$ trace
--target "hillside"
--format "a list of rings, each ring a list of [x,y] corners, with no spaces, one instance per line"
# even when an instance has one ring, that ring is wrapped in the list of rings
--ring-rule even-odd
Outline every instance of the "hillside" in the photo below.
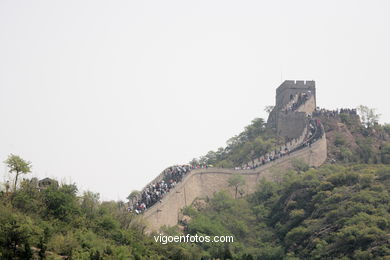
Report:
[[[221,192],[211,198],[207,197],[199,199],[183,211],[188,221],[182,224],[182,229],[191,234],[232,234],[239,241],[228,248],[213,247],[209,245],[201,245],[213,257],[224,259],[227,254],[242,259],[389,259],[390,251],[390,168],[390,150],[389,125],[372,124],[369,128],[361,122],[358,115],[347,113],[334,113],[329,117],[330,111],[314,115],[322,121],[326,133],[328,148],[328,163],[316,169],[310,168],[302,162],[297,162],[292,170],[283,172],[277,180],[272,182],[263,179],[254,194],[235,199],[229,193]],[[203,159],[208,157],[209,153]]]
[[[320,119],[325,131],[327,140],[327,162],[348,163],[390,163],[390,125],[386,124],[382,125],[377,123],[367,127],[362,123],[358,115],[346,113],[335,113],[326,109],[324,113],[315,114],[314,118]],[[276,136],[274,132],[267,128],[264,119],[258,118],[253,120],[251,124],[245,127],[244,131],[228,140],[226,147],[221,147],[216,151],[210,151],[205,155],[193,160],[199,163],[230,167],[239,166],[249,161],[258,156],[256,153],[251,154],[251,150],[260,151],[260,154],[274,150],[279,145],[283,144],[285,140]]]
[[[382,163],[389,163],[390,141],[390,125],[386,124],[384,125],[376,124],[369,127],[364,126],[360,120],[359,116],[346,113],[344,113],[334,116],[330,116],[322,115],[318,116],[325,128],[328,144],[328,162],[349,163]]]
[[[303,171],[297,169],[287,172],[280,182],[274,182],[262,181],[257,192],[251,196],[235,199],[223,192],[216,194],[214,198],[204,201],[207,205],[200,208],[194,206],[185,209],[185,213],[191,217],[191,222],[184,229],[191,234],[232,234],[236,239],[236,243],[229,245],[228,252],[239,259],[389,259],[390,247],[390,166],[378,165],[355,165],[351,166],[331,165],[325,165],[317,169],[310,169]],[[211,256],[224,258],[225,251],[221,251],[217,246],[201,245]]]
[[[304,259],[389,259],[390,251],[390,165],[390,126],[377,124],[367,125],[357,115],[349,113],[337,113],[329,116],[330,111],[313,114],[314,119],[321,119],[327,142],[327,163],[319,167],[310,167],[305,161],[284,157],[293,167],[289,169],[281,168],[273,174],[272,180],[264,178],[251,183],[254,190],[248,194],[241,188],[245,180],[234,174],[224,180],[229,190],[197,197],[193,204],[182,209],[179,226],[161,228],[164,234],[217,235],[234,235],[235,243],[169,243],[165,245],[155,242],[152,234],[145,234],[146,226],[135,212],[128,212],[125,202],[100,202],[98,193],[88,192],[79,195],[76,184],[59,184],[55,181],[44,187],[38,187],[31,178],[23,180],[15,191],[0,192],[0,259],[7,259]],[[212,165],[222,167],[212,171],[232,171],[225,168],[254,166],[257,157],[274,151],[288,140],[279,137],[268,127],[263,119],[256,118],[238,135],[228,140],[228,145],[191,162],[195,165]],[[310,149],[308,142],[304,147]],[[172,195],[179,194],[177,189]],[[199,168],[199,173],[206,171]]]
[[[86,192],[81,196],[77,195],[77,186],[73,184],[52,185],[45,189],[38,190],[28,179],[21,183],[20,187],[16,192],[0,193],[0,259],[92,259],[96,260],[105,259],[169,259],[186,259],[195,254],[199,254],[200,249],[194,250],[190,244],[172,244],[164,246],[158,243],[154,242],[153,238],[144,234],[145,225],[135,220],[134,215],[127,212],[124,203],[120,201],[116,202],[112,201],[100,202],[98,193]]]

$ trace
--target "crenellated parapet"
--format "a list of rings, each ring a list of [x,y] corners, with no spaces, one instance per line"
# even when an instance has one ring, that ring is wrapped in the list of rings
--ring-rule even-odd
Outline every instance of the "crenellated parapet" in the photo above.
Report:
[[[296,94],[302,93],[313,94],[315,97],[315,81],[303,81],[299,80],[295,81],[291,80],[285,80],[276,90],[276,101],[275,103],[276,107],[280,108],[282,107],[292,99],[290,98]]]

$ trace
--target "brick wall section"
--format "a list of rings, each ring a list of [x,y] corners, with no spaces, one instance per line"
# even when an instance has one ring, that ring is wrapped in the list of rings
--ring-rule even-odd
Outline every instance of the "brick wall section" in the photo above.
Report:
[[[311,146],[295,152],[290,155],[273,162],[265,165],[254,170],[237,170],[217,168],[201,169],[194,170],[180,183],[163,198],[161,203],[157,203],[149,209],[143,214],[143,218],[148,224],[149,231],[157,231],[162,225],[172,226],[177,224],[181,209],[185,206],[190,205],[196,198],[209,196],[210,198],[216,192],[224,190],[233,192],[231,187],[228,187],[228,180],[232,175],[237,173],[242,175],[245,179],[246,183],[244,189],[246,194],[253,193],[260,180],[264,178],[271,180],[276,179],[287,169],[291,167],[292,159],[302,159],[311,166],[320,166],[326,159],[327,151],[325,134],[323,137]]]

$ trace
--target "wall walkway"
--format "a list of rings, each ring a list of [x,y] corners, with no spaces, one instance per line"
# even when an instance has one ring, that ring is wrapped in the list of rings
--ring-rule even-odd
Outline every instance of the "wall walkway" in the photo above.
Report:
[[[281,173],[291,167],[293,159],[300,159],[312,166],[318,167],[325,162],[327,153],[326,140],[325,134],[323,134],[321,139],[318,140],[309,147],[304,148],[281,158],[273,162],[264,165],[253,170],[237,170],[218,168],[199,169],[193,170],[173,189],[163,198],[161,202],[154,205],[143,213],[143,218],[148,224],[149,229],[157,231],[162,225],[173,226],[177,224],[180,214],[180,210],[184,207],[190,205],[197,197],[211,197],[216,192],[224,190],[232,191],[232,188],[228,187],[228,179],[234,174],[239,174],[243,176],[246,183],[244,189],[246,194],[250,194],[254,192],[260,180],[263,178],[271,180],[279,178]]]
[[[196,198],[213,196],[215,192],[226,190],[233,193],[233,188],[228,186],[228,180],[234,174],[239,174],[244,177],[245,181],[244,191],[246,195],[253,193],[261,179],[276,180],[280,178],[286,170],[292,167],[292,162],[296,159],[302,160],[311,166],[317,167],[325,162],[327,155],[327,148],[326,137],[322,125],[316,121],[315,134],[307,141],[309,125],[311,115],[316,108],[315,83],[311,81],[304,82],[302,81],[285,81],[277,90],[276,105],[275,109],[271,112],[268,122],[277,121],[277,130],[280,135],[288,137],[294,140],[281,147],[281,151],[287,147],[291,153],[266,164],[251,170],[239,170],[219,168],[197,169],[190,171],[181,182],[180,182],[162,198],[161,202],[155,204],[140,215],[148,224],[148,231],[157,231],[164,225],[169,226],[173,226],[177,224],[183,207],[190,205]],[[297,95],[301,93],[307,93],[309,96],[308,100],[292,111],[285,111],[285,109],[293,104],[297,101]],[[163,178],[163,173],[161,173],[150,183],[155,183]],[[258,159],[248,165],[259,164]],[[320,138],[312,143],[315,138]],[[310,142],[313,144],[304,146]],[[290,97],[294,95],[292,99]]]

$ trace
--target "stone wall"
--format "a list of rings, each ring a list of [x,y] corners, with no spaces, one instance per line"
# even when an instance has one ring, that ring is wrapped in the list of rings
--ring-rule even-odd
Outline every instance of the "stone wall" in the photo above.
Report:
[[[276,130],[279,128],[279,123],[284,121],[279,119],[279,115],[284,111],[282,111],[295,95],[299,94],[306,93],[310,98],[300,110],[295,110],[298,112],[307,112],[305,113],[310,114],[315,110],[316,106],[316,90],[314,81],[298,81],[286,80],[277,88],[276,92],[276,96],[275,107],[271,112],[267,121],[267,126]],[[282,126],[284,129],[286,128]]]
[[[313,95],[309,97],[309,99],[298,108],[297,107],[296,112],[305,112],[307,114],[312,115],[316,108],[316,99],[315,95]]]
[[[260,180],[264,178],[271,180],[276,179],[286,170],[291,167],[292,159],[300,159],[312,166],[320,166],[326,159],[327,151],[325,134],[323,137],[312,145],[296,152],[253,170],[237,170],[217,168],[199,169],[191,171],[188,176],[164,197],[161,202],[154,205],[143,214],[143,218],[148,224],[148,229],[156,231],[163,225],[172,226],[177,224],[181,209],[186,206],[191,204],[197,197],[211,197],[216,192],[224,190],[232,192],[232,188],[228,187],[228,179],[234,174],[241,174],[245,179],[246,183],[244,188],[246,195],[254,192]]]
[[[277,134],[280,136],[286,137],[290,139],[298,138],[302,133],[306,127],[308,123],[308,121],[307,116],[305,112],[295,112],[291,111],[287,113],[279,112],[279,114],[277,120]]]
[[[161,202],[155,204],[144,212],[141,216],[148,224],[149,231],[158,231],[162,225],[172,226],[177,224],[182,208],[191,204],[196,198],[213,196],[215,192],[226,190],[233,193],[233,188],[228,187],[228,179],[234,174],[239,174],[243,176],[246,183],[244,188],[245,194],[250,194],[254,192],[259,182],[262,178],[271,179],[279,179],[288,168],[291,168],[293,159],[301,159],[311,166],[319,166],[326,161],[327,151],[326,137],[324,133],[321,138],[311,145],[257,168],[253,170],[239,170],[216,168],[200,169],[192,170],[177,186],[164,196]],[[279,135],[295,140],[295,143],[285,144],[291,148],[295,147],[305,139],[308,125],[308,115],[312,114],[316,107],[315,81],[286,81],[276,89],[276,104],[268,119],[267,125],[276,129]],[[297,94],[306,93],[309,99],[293,111],[286,112],[286,106],[293,104]],[[162,178],[160,174],[156,179]]]
[[[281,109],[284,106],[289,102],[291,97],[297,94],[302,93],[307,93],[305,94],[316,96],[315,83],[315,81],[296,81],[286,80],[277,88],[276,93],[276,99],[275,106],[277,109]]]
[[[308,120],[307,115],[311,115],[315,109],[315,96],[311,95],[307,101],[294,111],[285,112],[283,111],[277,111],[277,126],[276,130],[278,135],[286,137],[290,139],[298,138],[302,133],[308,124]]]

